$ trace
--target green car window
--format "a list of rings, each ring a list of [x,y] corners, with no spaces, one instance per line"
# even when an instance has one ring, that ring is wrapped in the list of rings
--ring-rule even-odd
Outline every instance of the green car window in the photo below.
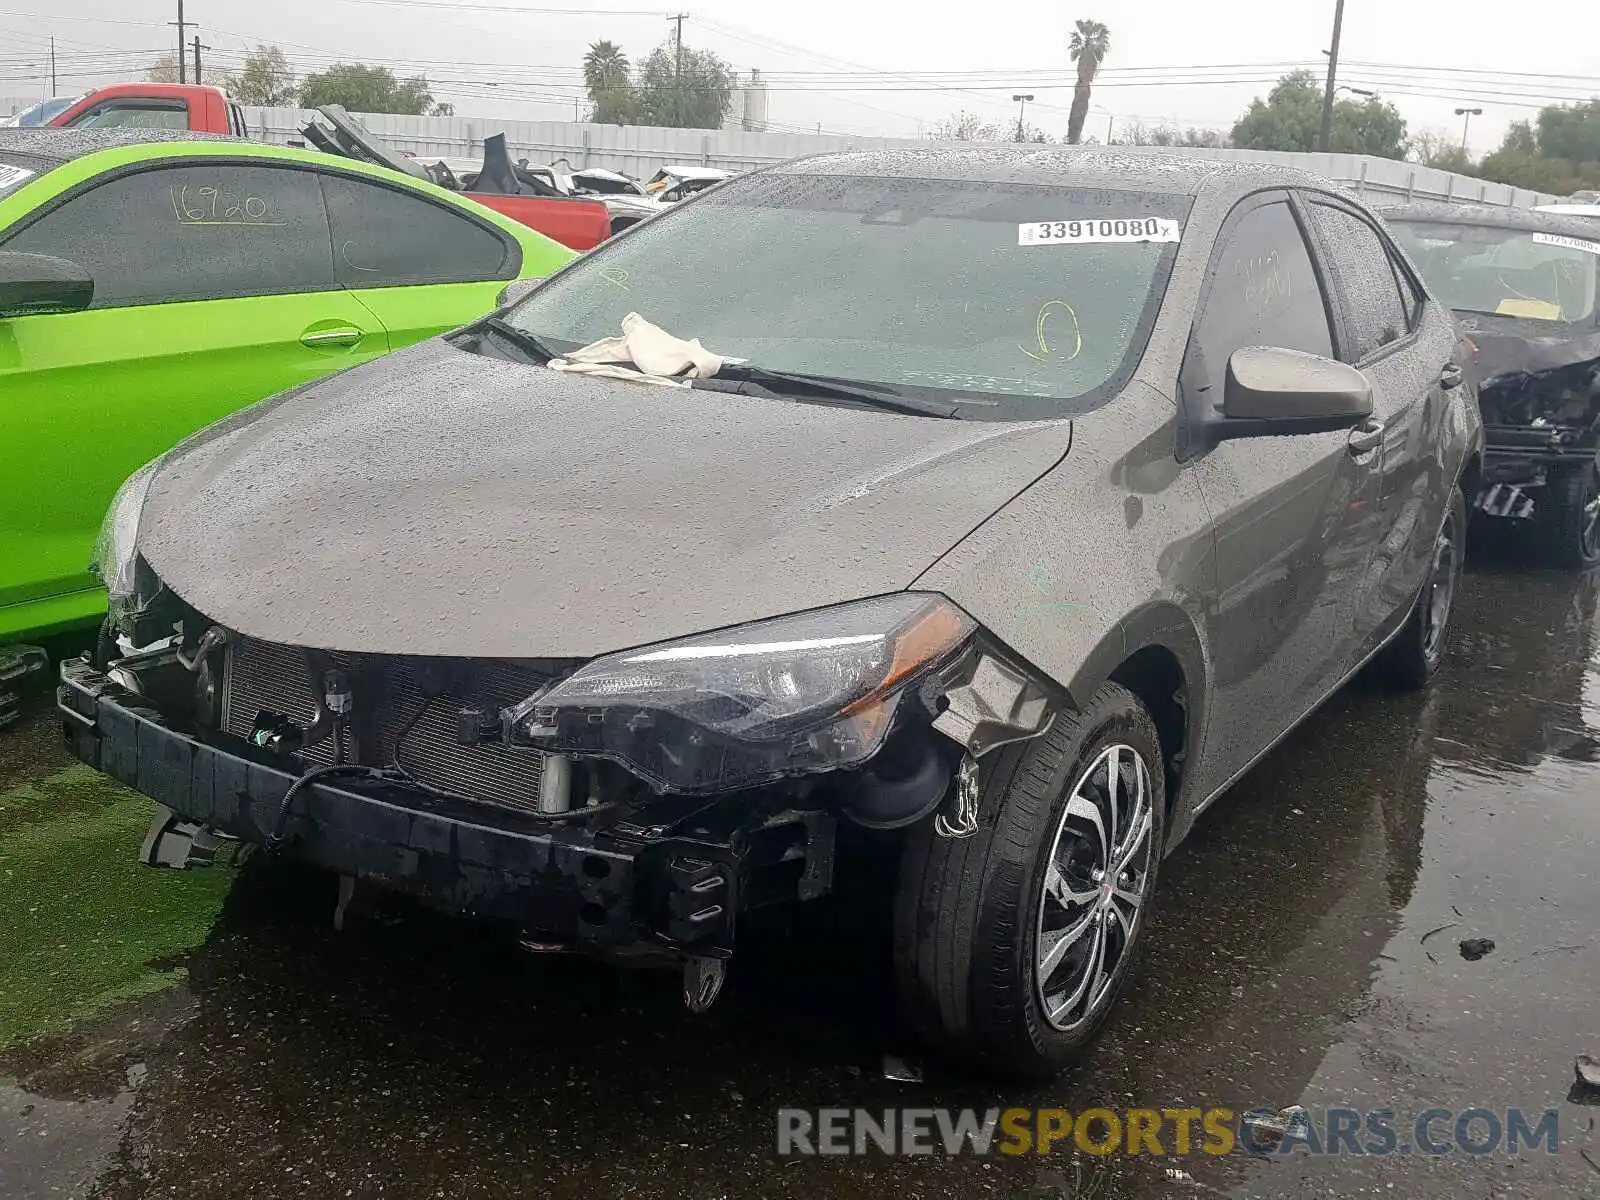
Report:
[[[316,173],[305,170],[212,160],[192,165],[166,166],[115,176],[76,194],[24,226],[2,244],[6,250],[59,256],[80,263],[95,281],[94,309],[247,296],[326,291],[337,287],[327,217]]]
[[[514,240],[463,212],[378,182],[327,173],[322,178],[335,248],[337,277],[344,286],[358,289],[451,281],[483,281],[516,278],[521,266],[520,248]]]

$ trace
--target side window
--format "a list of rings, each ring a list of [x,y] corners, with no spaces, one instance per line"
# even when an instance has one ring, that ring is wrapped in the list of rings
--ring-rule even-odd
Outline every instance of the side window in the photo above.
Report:
[[[343,287],[368,288],[428,283],[484,281],[515,278],[521,266],[520,249],[515,240],[453,208],[391,186],[331,173],[322,177],[331,225],[337,277]]]
[[[1350,342],[1341,357],[1354,364],[1363,361],[1382,347],[1407,336],[1413,319],[1401,290],[1389,249],[1376,228],[1351,211],[1322,203],[1312,203],[1311,213],[1328,251],[1327,266],[1337,285]]]
[[[118,101],[112,100],[92,107],[71,122],[72,128],[126,128],[184,130],[189,129],[189,116],[187,104],[182,101]]]
[[[326,214],[315,172],[222,162],[193,165],[165,166],[109,179],[75,195],[20,230],[3,244],[5,250],[57,255],[82,264],[94,279],[93,309],[260,295],[331,290],[336,287]]]
[[[1331,357],[1333,350],[1326,304],[1297,222],[1287,202],[1277,201],[1249,210],[1232,228],[1214,265],[1210,287],[1191,345],[1193,357],[1188,376],[1198,391],[1220,404],[1229,356],[1243,346],[1273,346]]]

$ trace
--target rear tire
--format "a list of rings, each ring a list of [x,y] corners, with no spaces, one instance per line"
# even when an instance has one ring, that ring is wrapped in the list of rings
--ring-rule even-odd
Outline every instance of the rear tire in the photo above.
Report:
[[[902,857],[895,916],[895,959],[903,999],[920,1032],[936,1046],[982,1072],[1036,1080],[1053,1076],[1091,1045],[1128,978],[1149,913],[1162,850],[1166,809],[1163,763],[1157,730],[1147,710],[1128,689],[1108,683],[1077,713],[1061,713],[1047,734],[994,752],[980,763],[979,832],[965,840],[940,837],[929,819],[913,830]]]
[[[1429,577],[1402,631],[1383,651],[1375,664],[1379,678],[1387,685],[1397,690],[1420,690],[1430,682],[1442,661],[1449,622],[1465,556],[1467,522],[1465,498],[1459,489],[1455,489],[1435,546]]]
[[[1568,569],[1583,570],[1600,563],[1600,471],[1593,462],[1580,469],[1563,473],[1550,479],[1536,501],[1534,518],[1542,556],[1553,565]]]

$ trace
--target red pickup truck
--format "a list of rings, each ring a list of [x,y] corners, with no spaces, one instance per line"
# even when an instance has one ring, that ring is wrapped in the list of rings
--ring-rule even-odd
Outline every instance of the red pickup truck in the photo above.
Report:
[[[220,88],[206,85],[169,84],[142,82],[111,85],[90,92],[80,97],[47,123],[52,127],[92,128],[114,126],[217,133],[245,137],[249,134],[241,108]]]
[[[140,82],[106,86],[82,96],[48,122],[51,127],[95,128],[113,126],[201,132],[248,137],[249,131],[242,108],[220,88],[207,85]],[[527,194],[469,191],[464,194],[580,253],[594,247],[611,235],[610,212],[602,202]],[[423,174],[416,166],[382,150],[355,127],[345,145],[318,147],[347,154],[354,150],[362,157],[411,174]]]

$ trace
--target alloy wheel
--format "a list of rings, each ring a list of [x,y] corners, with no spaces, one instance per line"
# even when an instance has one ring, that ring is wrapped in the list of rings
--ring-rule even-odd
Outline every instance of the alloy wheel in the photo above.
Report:
[[[1593,470],[1588,473],[1588,481],[1582,493],[1582,504],[1579,525],[1580,546],[1582,561],[1589,562],[1600,556],[1600,474]]]
[[[1429,664],[1437,661],[1442,651],[1459,574],[1460,547],[1452,519],[1447,518],[1436,543],[1433,565],[1423,609],[1423,652]]]
[[[1148,766],[1138,751],[1122,743],[1105,748],[1080,775],[1071,791],[1050,847],[1037,918],[1035,988],[1048,1024],[1066,1033],[1077,1029],[1103,1009],[1140,929],[1151,876],[1155,800]]]

